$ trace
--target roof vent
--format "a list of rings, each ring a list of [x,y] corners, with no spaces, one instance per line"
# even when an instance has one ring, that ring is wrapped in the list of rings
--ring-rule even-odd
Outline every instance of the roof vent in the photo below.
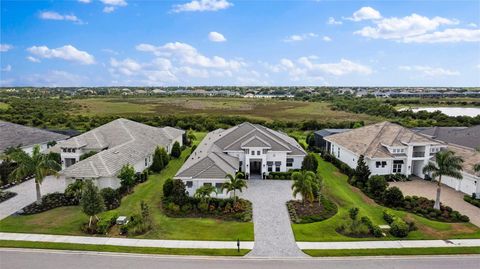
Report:
[[[119,151],[115,151],[112,153],[117,154],[119,153]]]

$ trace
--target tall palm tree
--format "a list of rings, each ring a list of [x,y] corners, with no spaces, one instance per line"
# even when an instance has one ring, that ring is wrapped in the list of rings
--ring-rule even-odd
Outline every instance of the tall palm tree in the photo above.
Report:
[[[236,201],[236,192],[238,189],[241,193],[242,192],[243,188],[247,188],[247,184],[245,180],[242,178],[244,178],[244,174],[240,172],[239,172],[234,176],[230,174],[227,174],[226,177],[229,181],[223,183],[222,187],[222,191],[227,189],[227,193],[233,192],[233,197],[235,203]]]
[[[16,169],[12,171],[11,175],[14,180],[18,181],[28,176],[34,176],[35,180],[36,188],[37,204],[41,204],[41,194],[40,187],[45,177],[51,175],[59,176],[57,172],[61,169],[61,165],[54,160],[51,155],[40,153],[40,147],[37,145],[33,147],[33,151],[31,156],[21,149],[12,152],[8,155],[17,165]]]
[[[196,190],[194,197],[201,199],[202,201],[206,201],[207,199],[211,197],[212,193],[216,193],[217,192],[215,187],[213,186],[202,186]]]
[[[293,172],[291,177],[293,181],[292,188],[293,192],[293,196],[296,196],[299,192],[302,196],[302,201],[304,205],[306,201],[313,203],[315,196],[314,192],[318,189],[317,186],[318,183],[316,174],[314,172],[303,170],[299,172]]]
[[[459,179],[462,179],[463,177],[461,173],[463,160],[460,156],[455,156],[454,152],[448,150],[446,151],[440,151],[435,154],[435,162],[431,162],[423,168],[423,173],[431,173],[432,179],[438,178],[437,186],[436,201],[435,199],[434,209],[440,209],[440,205],[441,185],[442,176],[448,176]]]

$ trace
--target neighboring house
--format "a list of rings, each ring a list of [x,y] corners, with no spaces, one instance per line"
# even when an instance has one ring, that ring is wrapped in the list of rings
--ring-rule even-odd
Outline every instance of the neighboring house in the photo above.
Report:
[[[388,122],[379,123],[328,136],[323,138],[331,144],[329,151],[334,156],[352,168],[356,168],[357,162],[360,155],[364,155],[365,161],[373,175],[402,174],[406,176],[415,175],[421,178],[425,177],[422,171],[424,166],[430,161],[434,154],[447,146],[445,143],[434,140],[424,135],[412,131],[399,125]]]
[[[418,132],[426,135],[434,139],[439,140],[446,142],[450,144],[454,144],[474,149],[480,149],[480,125],[469,127],[423,127],[413,128]]]
[[[349,131],[352,129],[321,129],[323,130],[315,131],[314,134],[315,146],[320,149],[325,150],[331,149],[330,148],[330,144],[329,142],[325,140],[325,137],[335,134]]]
[[[118,119],[60,143],[56,146],[61,150],[62,169],[61,174],[65,179],[67,185],[76,180],[93,179],[97,186],[101,188],[109,187],[118,188],[120,185],[117,175],[123,166],[127,164],[132,164],[136,172],[141,172],[152,164],[154,151],[157,146],[163,147],[170,153],[174,143],[179,142],[182,146],[184,131],[170,127],[159,128],[150,126],[125,119]],[[81,161],[79,156],[92,151],[98,153]]]
[[[245,122],[241,124],[226,130],[220,129],[208,133],[195,150],[186,161],[175,176],[176,179],[180,179],[184,181],[190,195],[193,195],[198,188],[205,185],[216,186],[219,197],[227,197],[226,193],[220,191],[225,180],[227,174],[235,175],[239,171],[244,172],[247,178],[252,179],[260,179],[264,178],[271,172],[283,172],[293,169],[299,169],[306,154],[305,150],[302,148],[296,140],[283,133],[269,129],[260,125]]]
[[[42,152],[46,150],[51,142],[59,142],[64,140],[68,138],[68,136],[38,128],[30,127],[4,121],[0,121],[0,153],[11,147],[19,147],[29,154],[31,154],[35,145],[39,145]]]

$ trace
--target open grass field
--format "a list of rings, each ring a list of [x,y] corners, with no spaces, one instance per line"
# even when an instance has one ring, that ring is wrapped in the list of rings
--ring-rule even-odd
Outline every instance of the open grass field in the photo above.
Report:
[[[343,241],[376,240],[397,240],[399,239],[391,236],[380,238],[354,238],[345,236],[336,232],[336,228],[343,219],[348,217],[348,210],[353,207],[358,207],[360,211],[360,216],[367,216],[376,224],[387,224],[383,219],[383,212],[386,208],[377,204],[357,189],[348,184],[347,177],[339,172],[337,168],[319,158],[319,171],[323,178],[324,182],[324,189],[326,193],[339,207],[338,213],[333,217],[321,222],[306,224],[291,224],[297,241]],[[468,223],[446,223],[434,221],[412,214],[401,211],[388,210],[392,212],[398,216],[407,219],[414,220],[419,230],[410,233],[406,239],[437,239],[460,238],[480,238],[480,229],[472,224]]]
[[[110,216],[116,213],[120,215],[130,216],[140,211],[140,203],[143,199],[150,207],[154,223],[154,228],[145,234],[136,238],[159,239],[196,240],[214,240],[235,241],[239,239],[243,241],[253,241],[253,222],[245,222],[224,221],[207,218],[171,218],[164,215],[161,206],[163,184],[166,179],[173,177],[182,164],[186,156],[190,153],[190,149],[186,149],[180,158],[170,161],[167,168],[160,173],[151,175],[148,181],[136,186],[133,193],[124,197],[119,208],[99,214],[100,218]],[[80,229],[81,225],[89,219],[83,214],[79,206],[71,207],[62,207],[37,214],[25,216],[12,216],[0,221],[0,231],[7,232],[17,232],[74,235],[84,235]],[[205,133],[195,133],[197,142],[204,138]]]
[[[71,101],[81,106],[79,110],[74,112],[75,114],[88,115],[116,115],[120,116],[139,115],[155,115],[159,116],[172,114],[181,115],[228,116],[243,116],[251,118],[270,121],[275,120],[301,121],[304,120],[315,120],[323,122],[328,122],[362,120],[368,123],[380,121],[380,118],[372,116],[332,110],[327,102],[306,102],[287,100],[267,100],[259,99],[237,98],[178,97],[120,98],[103,98],[75,99]]]
[[[10,107],[7,103],[1,102],[0,103],[0,110],[5,110],[9,108]]]
[[[404,255],[446,255],[469,254],[480,254],[480,248],[476,247],[438,247],[436,248],[411,248],[389,249],[350,249],[328,250],[304,250],[305,253],[313,257],[325,257],[348,256],[381,256]]]

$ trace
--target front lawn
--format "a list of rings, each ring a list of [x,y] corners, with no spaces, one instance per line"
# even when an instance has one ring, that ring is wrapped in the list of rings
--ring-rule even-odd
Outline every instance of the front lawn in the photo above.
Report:
[[[154,224],[153,229],[143,235],[135,236],[136,238],[190,240],[221,240],[228,241],[235,240],[253,241],[253,222],[245,222],[225,221],[208,218],[175,218],[167,217],[162,211],[161,203],[163,194],[162,190],[165,180],[174,176],[186,157],[190,153],[190,149],[186,149],[179,159],[173,159],[164,170],[157,174],[151,175],[147,181],[136,186],[133,193],[124,197],[119,208],[102,213],[99,217],[116,213],[120,215],[130,216],[139,212],[140,203],[143,199],[150,207]],[[81,225],[88,221],[88,217],[83,214],[78,206],[58,208],[37,214],[24,216],[12,216],[0,221],[0,231],[7,232],[39,233],[52,234],[79,235],[85,235],[80,229]],[[197,141],[201,141],[204,134],[196,133]]]
[[[324,221],[306,224],[291,224],[297,241],[341,241],[386,240],[400,240],[391,236],[376,238],[354,238],[345,236],[336,232],[336,229],[343,219],[348,217],[348,210],[353,207],[359,208],[360,212],[359,216],[368,216],[376,225],[387,224],[383,219],[383,212],[386,208],[377,204],[365,195],[358,189],[347,183],[347,176],[339,172],[337,168],[319,157],[319,172],[323,178],[324,186],[324,190],[330,199],[338,205],[338,214]],[[409,233],[408,237],[403,239],[438,239],[461,238],[480,238],[480,229],[470,223],[446,223],[434,221],[406,212],[389,209],[394,214],[405,219],[414,220],[418,229]]]

